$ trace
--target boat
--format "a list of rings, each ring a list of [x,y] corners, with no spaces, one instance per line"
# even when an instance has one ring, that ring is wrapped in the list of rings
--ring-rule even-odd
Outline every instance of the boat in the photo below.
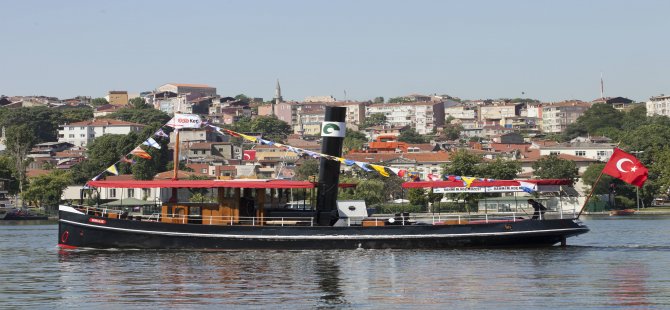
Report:
[[[18,221],[27,220],[48,220],[48,216],[44,215],[36,214],[29,210],[24,208],[13,208],[5,213],[2,219],[7,221],[10,220]]]
[[[609,213],[610,216],[623,216],[634,215],[636,211],[635,209],[622,209],[618,210],[610,210]]]
[[[176,165],[173,180],[130,181],[92,180],[86,186],[100,188],[159,188],[166,198],[161,201],[160,213],[141,216],[130,216],[123,211],[79,206],[59,206],[58,244],[62,248],[212,249],[438,249],[462,247],[529,247],[565,245],[567,238],[589,232],[588,228],[576,218],[571,216],[533,220],[514,214],[503,216],[476,215],[472,217],[460,216],[438,216],[429,221],[420,221],[405,213],[384,216],[370,217],[364,203],[353,201],[336,201],[339,182],[340,162],[321,158],[318,182],[272,179],[200,180],[179,180]],[[308,191],[316,190],[316,203],[310,208],[286,208],[285,193],[294,189]],[[521,181],[502,181],[472,182],[466,189],[501,190],[521,190]],[[217,198],[215,203],[189,203],[186,189],[211,189]],[[402,187],[446,188],[464,186],[462,181],[438,181],[434,182],[405,182]],[[322,152],[334,156],[341,156],[343,134],[337,139],[323,137]],[[326,110],[326,121],[343,122],[346,109],[329,106]],[[560,180],[530,180],[536,185],[558,186],[569,182]],[[179,134],[176,134],[175,153],[177,159]]]

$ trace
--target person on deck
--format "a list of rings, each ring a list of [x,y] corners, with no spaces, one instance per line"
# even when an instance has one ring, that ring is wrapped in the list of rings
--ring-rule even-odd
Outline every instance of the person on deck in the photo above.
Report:
[[[544,214],[547,209],[547,208],[540,203],[536,201],[533,199],[528,199],[528,203],[533,207],[534,211],[533,215],[531,219],[535,220],[536,219],[542,219],[544,218]]]

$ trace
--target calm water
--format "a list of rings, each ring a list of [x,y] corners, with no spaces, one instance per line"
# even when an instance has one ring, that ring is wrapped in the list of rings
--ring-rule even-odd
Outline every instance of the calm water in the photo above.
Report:
[[[656,218],[641,217],[587,218],[583,220],[593,230],[585,235],[568,239],[568,248],[501,250],[440,250],[262,251],[60,251],[56,246],[57,227],[53,222],[36,225],[0,225],[0,308],[88,308],[129,309],[150,307],[163,309],[218,308],[275,308],[298,309],[325,308],[369,308],[400,309],[419,308],[442,309],[446,308],[521,309],[537,308],[576,309],[646,308],[659,309],[670,308],[670,217]]]

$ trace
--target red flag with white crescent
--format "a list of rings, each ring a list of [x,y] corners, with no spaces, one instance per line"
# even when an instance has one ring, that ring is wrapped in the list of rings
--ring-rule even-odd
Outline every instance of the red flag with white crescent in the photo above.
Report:
[[[636,157],[617,148],[615,148],[613,153],[603,170],[604,173],[628,183],[640,187],[644,184],[648,177],[648,170]]]
[[[243,153],[243,160],[247,161],[251,161],[255,160],[256,154],[256,150],[245,150]]]

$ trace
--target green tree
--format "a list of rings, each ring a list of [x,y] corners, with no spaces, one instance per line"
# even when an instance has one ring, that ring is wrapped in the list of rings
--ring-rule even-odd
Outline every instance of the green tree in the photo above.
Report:
[[[461,133],[464,129],[462,125],[458,124],[455,124],[447,123],[444,127],[443,135],[442,135],[445,139],[450,140],[456,140],[460,138]]]
[[[19,184],[19,191],[23,193],[23,187],[26,177],[26,167],[30,162],[27,156],[30,151],[36,142],[36,138],[32,128],[25,124],[7,127],[6,132],[6,139],[5,143],[8,154],[12,157],[14,164],[14,175]]]
[[[146,102],[144,98],[140,97],[136,97],[129,100],[128,107],[132,109],[153,109],[153,107],[147,103]]]
[[[147,104],[148,108],[135,108],[131,107],[123,108],[113,113],[108,115],[107,118],[115,119],[130,122],[147,125],[158,124],[162,125],[168,122],[171,118],[169,115],[159,110],[153,109]]]
[[[606,163],[597,163],[589,166],[582,175],[582,179],[583,183],[587,186],[586,191],[591,191],[598,177],[602,171]],[[614,178],[606,174],[603,174],[595,189],[594,194],[606,194],[608,191],[610,183],[614,182]]]
[[[61,110],[40,106],[42,107],[37,107],[10,109],[0,109],[0,127],[8,127],[20,124],[27,125],[36,138],[36,143],[48,141],[53,141],[57,140],[58,127],[64,123],[65,121]]]
[[[458,150],[451,153],[450,162],[442,166],[443,170],[445,174],[460,176],[477,176],[480,171],[479,167],[483,161],[481,157],[477,155],[466,150]]]
[[[290,125],[284,121],[280,120],[274,116],[259,116],[252,120],[251,125],[251,131],[261,133],[265,139],[277,142],[282,142],[292,133],[292,129]]]
[[[104,98],[95,98],[90,101],[91,105],[95,107],[99,107],[110,103]]]
[[[385,202],[384,191],[384,184],[381,180],[373,179],[368,180],[363,180],[358,183],[356,187],[355,192],[354,198],[357,199],[365,200],[367,206],[370,206]]]
[[[425,189],[421,188],[412,188],[408,190],[408,192],[407,197],[411,205],[419,205],[424,207],[427,206],[428,200]]]
[[[67,124],[89,120],[94,118],[93,109],[87,106],[85,107],[69,107],[61,108],[60,111],[62,115],[62,123]]]
[[[15,177],[14,171],[14,161],[11,157],[7,156],[0,156],[0,178],[5,180],[5,190],[7,190],[9,194],[16,194],[18,191],[18,182]]]
[[[373,103],[377,104],[378,103],[384,103],[384,97],[380,96],[379,97],[375,97],[373,101]]]
[[[488,178],[504,180],[508,180],[515,179],[518,173],[522,172],[521,165],[518,161],[514,160],[508,160],[500,158],[496,158],[496,159],[485,164],[481,166],[479,175]]]
[[[616,129],[620,129],[622,125],[622,121],[624,117],[624,113],[616,110],[611,104],[599,103],[592,106],[592,107],[585,111],[585,113],[579,117],[575,123],[569,125],[566,131],[566,139],[568,140],[578,136],[593,135],[599,134],[599,130],[609,127]]]
[[[362,128],[366,128],[376,126],[382,125],[386,124],[387,120],[386,116],[382,113],[373,113],[367,117],[361,125]]]
[[[349,150],[358,150],[362,149],[363,145],[368,141],[366,136],[363,133],[346,128],[346,135],[343,141],[343,147]]]
[[[409,129],[402,131],[398,137],[397,140],[401,142],[412,143],[425,143],[426,141],[425,137],[422,135],[416,132],[413,128],[409,128]]]
[[[308,180],[310,176],[316,176],[318,175],[320,163],[318,159],[306,159],[301,162],[295,170],[296,174],[296,180]]]
[[[47,209],[46,207],[53,207],[57,206],[64,190],[67,186],[71,184],[71,173],[63,170],[55,169],[44,175],[32,179],[26,191],[21,195],[24,200],[28,201],[37,206]]]
[[[556,155],[550,155],[541,158],[534,163],[532,167],[534,171],[535,176],[542,179],[568,179],[574,182],[578,176],[578,170],[575,163],[573,161],[562,159]]]

